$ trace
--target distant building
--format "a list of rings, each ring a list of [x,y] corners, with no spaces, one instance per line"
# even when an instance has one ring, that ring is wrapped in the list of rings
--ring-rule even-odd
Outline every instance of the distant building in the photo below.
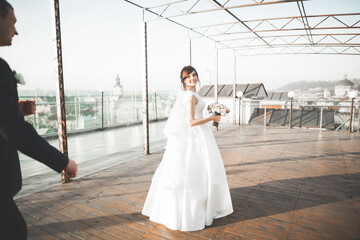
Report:
[[[112,96],[119,97],[121,97],[123,94],[123,87],[120,82],[120,78],[119,75],[117,75],[116,80],[115,86],[113,87],[112,92]]]
[[[317,88],[312,88],[308,89],[308,92],[317,93],[321,92],[322,90],[322,88],[320,87],[315,87]]]
[[[330,90],[326,89],[325,89],[323,94],[323,98],[325,99],[329,99],[331,96]]]
[[[241,91],[243,92],[241,112],[242,112],[242,122],[247,123],[255,107],[258,106],[260,100],[268,97],[267,91],[262,83],[258,83],[254,84],[236,84],[235,89],[236,92]],[[233,84],[222,84],[218,86],[218,101],[223,104],[229,108],[230,113],[223,117],[221,121],[229,123],[233,121],[234,113],[237,119],[239,118],[239,114],[235,114],[237,112],[239,112],[239,104],[235,104],[235,108],[234,110],[233,97]],[[203,99],[206,105],[211,104],[216,101],[214,94],[215,92],[214,85],[204,85],[198,92]],[[204,112],[205,117],[208,114],[205,107]],[[238,99],[236,103],[239,103]]]
[[[341,81],[339,85],[335,86],[335,96],[340,97],[340,96],[344,96],[349,95],[347,94],[351,91],[351,87],[355,84],[350,81],[346,79],[342,81]]]
[[[349,86],[335,86],[335,96],[345,96],[351,91],[351,87]]]
[[[263,84],[261,83],[257,83],[255,84],[236,84],[236,92],[241,91],[243,92],[243,97],[245,98],[256,99],[262,99],[267,97],[268,95]],[[231,84],[221,84],[223,85],[218,85],[218,97],[221,98],[228,98],[232,99],[233,93],[233,85]],[[198,92],[201,97],[208,98],[214,98],[214,85],[204,85]]]
[[[288,92],[268,92],[268,96],[261,101],[262,105],[266,105],[266,108],[269,109],[282,109],[284,105],[284,102],[286,102],[290,100],[288,96]]]

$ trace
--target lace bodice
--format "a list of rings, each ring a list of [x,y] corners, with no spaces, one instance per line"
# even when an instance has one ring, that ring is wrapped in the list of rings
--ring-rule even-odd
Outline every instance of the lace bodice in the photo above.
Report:
[[[186,102],[191,96],[195,96],[198,101],[198,102],[195,106],[195,119],[201,119],[203,118],[203,114],[202,113],[204,109],[205,105],[205,103],[197,92],[187,91],[185,93],[184,101]]]

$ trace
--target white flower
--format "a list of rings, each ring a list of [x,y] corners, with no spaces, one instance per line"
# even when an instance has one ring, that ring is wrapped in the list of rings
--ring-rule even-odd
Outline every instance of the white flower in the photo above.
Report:
[[[13,71],[14,77],[15,80],[17,84],[24,85],[25,85],[26,82],[25,81],[23,76],[21,76],[23,75],[19,73],[19,74],[15,71]]]

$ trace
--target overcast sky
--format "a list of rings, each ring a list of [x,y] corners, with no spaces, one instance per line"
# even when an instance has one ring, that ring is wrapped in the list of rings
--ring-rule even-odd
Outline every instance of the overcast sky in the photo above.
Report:
[[[99,89],[100,85],[104,89],[110,89],[115,83],[115,78],[118,73],[125,90],[141,90],[141,27],[142,14],[141,10],[121,0],[105,0],[101,1],[83,0],[61,0],[60,5],[65,89]],[[49,0],[9,0],[15,10],[15,14],[18,20],[16,26],[20,35],[14,37],[13,46],[0,48],[0,56],[6,60],[14,70],[23,74],[27,83],[22,89],[55,89],[52,32],[52,25]],[[275,89],[289,82],[303,80],[342,80],[345,74],[350,78],[360,78],[360,56],[318,55],[274,55],[268,56],[238,57],[237,62],[237,83],[264,83],[267,90]],[[149,23],[148,29],[149,37],[149,88],[175,92],[179,89],[179,73],[182,67],[188,64],[187,57],[187,30],[167,21]],[[207,72],[214,73],[214,43],[205,39],[195,39],[193,43],[193,66],[198,69],[201,80],[205,81]],[[304,2],[309,14],[315,14],[315,10],[309,7],[315,6],[322,11],[317,14],[343,12],[360,12],[360,0],[311,0],[312,4]],[[219,83],[233,83],[233,52],[228,50],[219,52]],[[246,13],[252,15],[249,7]]]

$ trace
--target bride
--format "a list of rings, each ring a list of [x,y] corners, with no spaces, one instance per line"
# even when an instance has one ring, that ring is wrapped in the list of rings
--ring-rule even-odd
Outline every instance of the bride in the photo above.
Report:
[[[212,115],[204,119],[202,115],[205,104],[196,91],[196,86],[199,81],[197,71],[191,66],[186,66],[181,71],[180,77],[183,90],[179,94],[164,129],[165,134],[168,138],[166,149],[162,160],[155,173],[142,212],[145,216],[149,216],[150,220],[164,225],[172,230],[191,231],[201,230],[212,224],[213,219],[223,217],[232,213],[233,209],[224,167],[220,153],[211,129],[205,123],[212,121],[220,122],[220,116]]]

